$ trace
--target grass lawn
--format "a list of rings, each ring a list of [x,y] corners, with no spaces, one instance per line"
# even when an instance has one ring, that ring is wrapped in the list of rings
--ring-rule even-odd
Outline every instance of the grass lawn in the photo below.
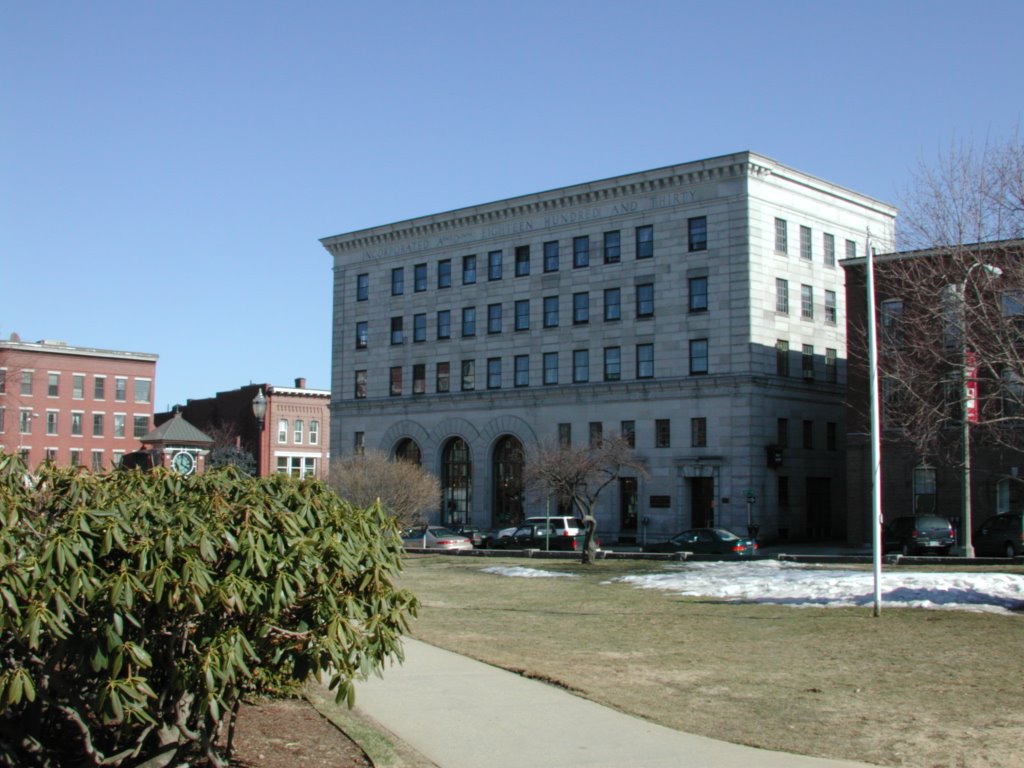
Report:
[[[896,766],[974,768],[1024,766],[1024,616],[884,607],[879,618],[868,608],[795,608],[775,605],[731,604],[608,582],[619,575],[656,572],[674,566],[625,560],[601,561],[588,567],[569,561],[409,556],[402,580],[423,602],[411,634],[429,643],[503,667],[560,684],[594,701],[685,731],[764,748]],[[574,574],[576,578],[511,578],[482,572],[493,565],[516,565]],[[1024,573],[1019,566],[1000,570]]]

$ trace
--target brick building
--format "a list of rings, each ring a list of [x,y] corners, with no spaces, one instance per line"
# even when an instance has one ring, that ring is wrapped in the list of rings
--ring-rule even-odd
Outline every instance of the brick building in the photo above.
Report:
[[[32,467],[46,459],[62,466],[85,465],[100,470],[116,466],[121,456],[139,448],[139,439],[152,429],[157,356],[153,354],[72,346],[62,341],[23,342],[15,335],[9,340],[0,342],[0,450],[22,453]]]

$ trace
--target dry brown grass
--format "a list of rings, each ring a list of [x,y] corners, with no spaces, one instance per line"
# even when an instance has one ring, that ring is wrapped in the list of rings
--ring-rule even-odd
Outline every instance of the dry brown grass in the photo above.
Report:
[[[757,604],[735,604],[687,598],[606,581],[621,574],[656,571],[666,566],[632,561],[602,561],[589,567],[562,561],[533,562],[435,556],[409,559],[403,581],[424,603],[412,633],[427,642],[501,666],[559,682],[593,700],[681,730],[753,746],[893,766],[971,768],[1024,766],[1024,709],[1021,698],[1024,669],[1024,616],[889,608],[876,619],[870,609],[803,609]],[[526,565],[575,573],[578,578],[540,579],[509,578],[483,573],[481,568],[498,564]]]

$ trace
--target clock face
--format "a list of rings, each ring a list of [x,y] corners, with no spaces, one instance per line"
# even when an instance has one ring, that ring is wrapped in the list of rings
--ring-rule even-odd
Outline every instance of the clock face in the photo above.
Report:
[[[195,469],[195,459],[192,454],[186,451],[180,451],[173,456],[171,464],[173,469],[183,475],[190,475]]]

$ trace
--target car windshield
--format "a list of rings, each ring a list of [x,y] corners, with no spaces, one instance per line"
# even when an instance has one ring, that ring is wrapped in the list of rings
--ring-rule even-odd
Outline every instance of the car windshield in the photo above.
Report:
[[[459,535],[449,529],[437,527],[433,527],[429,529],[430,534],[434,536],[439,538],[446,537],[458,537]]]
[[[734,533],[728,530],[724,529],[717,529],[715,531],[720,539],[724,541],[731,541],[740,539],[740,537]]]

